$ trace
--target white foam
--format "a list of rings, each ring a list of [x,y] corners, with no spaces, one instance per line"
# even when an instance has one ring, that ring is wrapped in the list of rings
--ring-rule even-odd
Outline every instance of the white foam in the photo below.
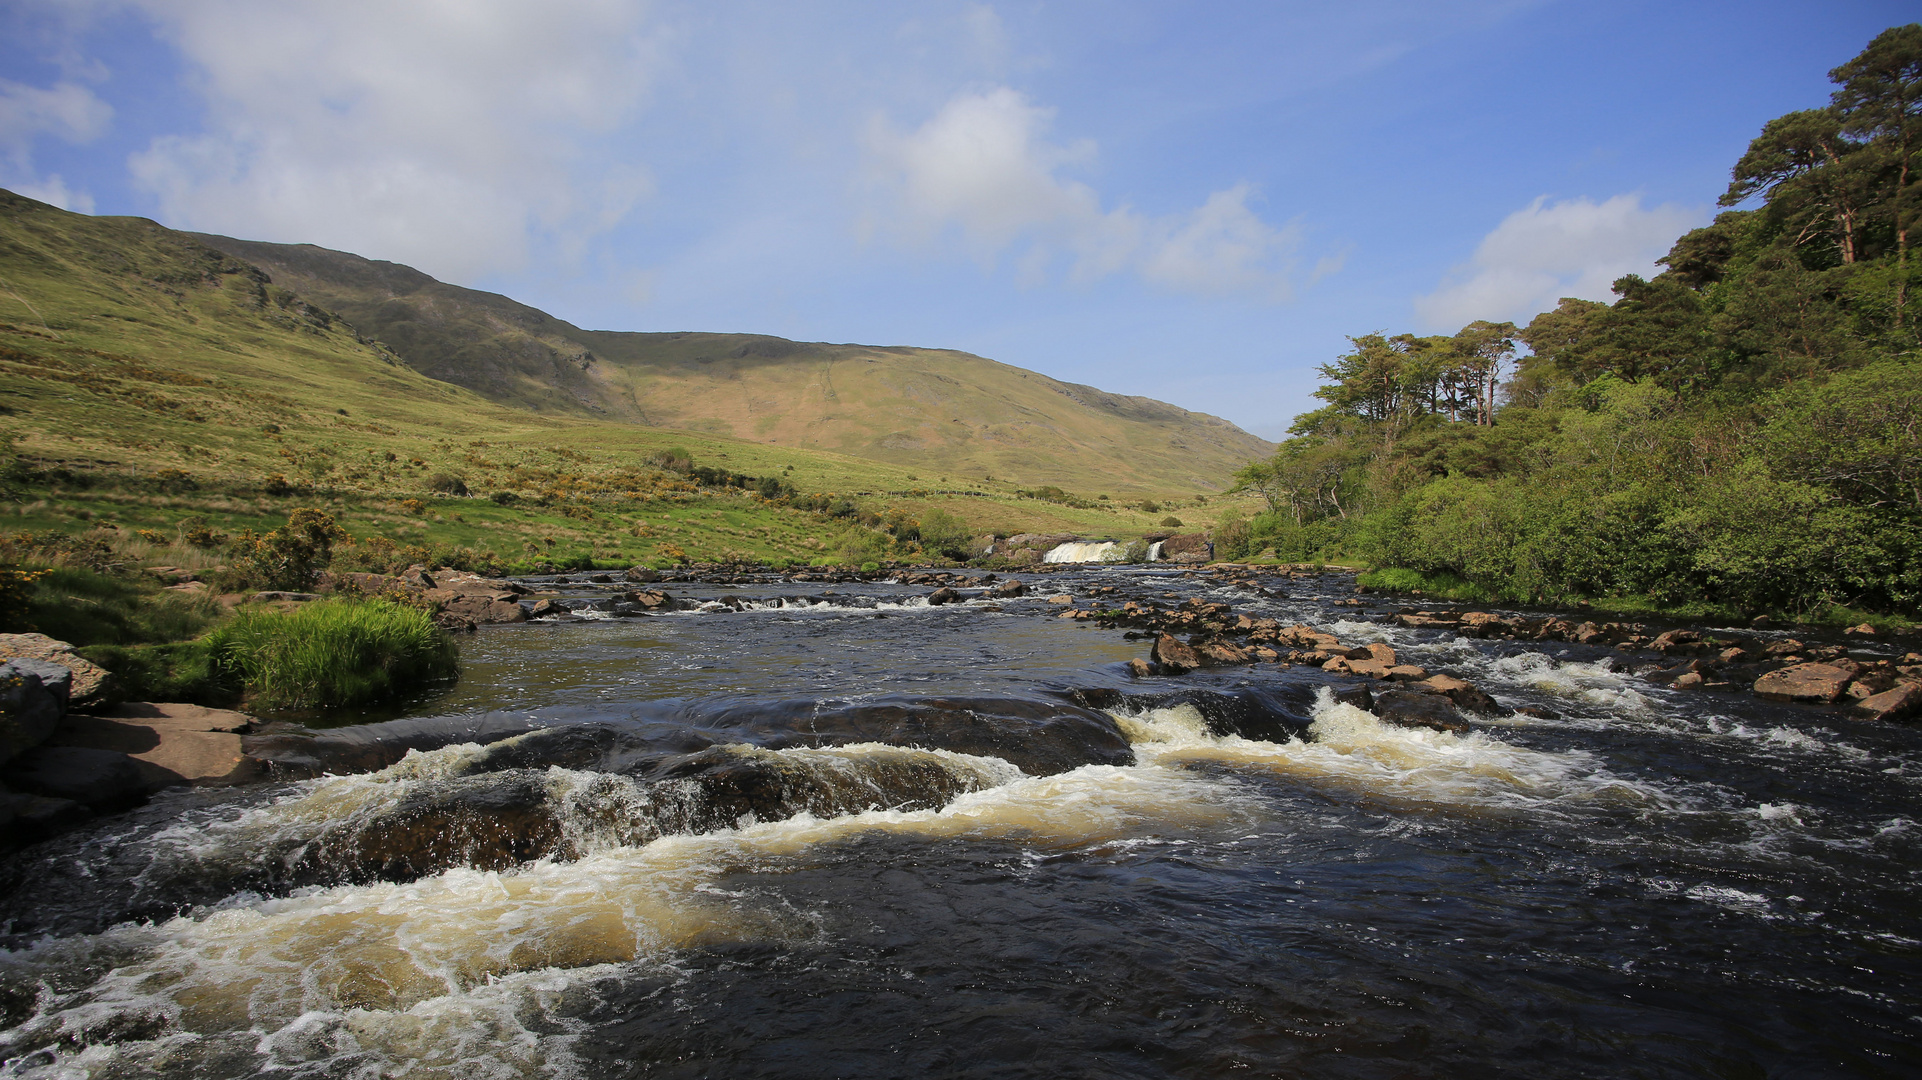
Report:
[[[1205,760],[1249,766],[1315,783],[1340,786],[1371,797],[1425,805],[1448,804],[1465,807],[1537,809],[1594,802],[1665,805],[1673,800],[1654,786],[1613,776],[1591,755],[1579,751],[1549,752],[1515,746],[1481,732],[1451,733],[1384,723],[1371,713],[1335,700],[1325,687],[1318,694],[1309,733],[1313,741],[1295,739],[1281,743],[1210,734],[1202,716],[1191,704],[1152,710],[1136,715],[1114,714],[1133,743],[1139,761],[1161,765]]]
[[[239,898],[215,912],[58,941],[0,959],[17,969],[74,971],[92,954],[113,970],[66,1003],[49,997],[41,1014],[0,1035],[0,1056],[11,1057],[122,1016],[153,1016],[158,1038],[103,1043],[47,1066],[44,1076],[132,1065],[171,1040],[204,1041],[222,1032],[250,1031],[268,1061],[290,1068],[351,1053],[365,1060],[365,1074],[483,1077],[565,1072],[572,1067],[565,1035],[542,1034],[563,1022],[548,1013],[557,996],[611,971],[666,963],[681,949],[743,941],[799,943],[817,932],[808,916],[709,886],[727,874],[788,866],[820,847],[867,835],[995,838],[1046,850],[1128,842],[1198,830],[1246,829],[1258,812],[1234,787],[1174,768],[1091,766],[1049,777],[1029,777],[993,758],[866,744],[828,750],[764,751],[806,768],[837,768],[875,757],[933,759],[982,785],[934,811],[875,810],[826,819],[805,815],[698,835],[667,836],[639,846],[606,846],[572,862],[543,860],[503,873],[458,868],[410,882],[316,888],[275,899]],[[321,783],[283,804],[304,814],[314,796],[348,790],[342,783]],[[461,756],[436,750],[410,762],[412,769]],[[361,787],[409,785],[360,777]]]

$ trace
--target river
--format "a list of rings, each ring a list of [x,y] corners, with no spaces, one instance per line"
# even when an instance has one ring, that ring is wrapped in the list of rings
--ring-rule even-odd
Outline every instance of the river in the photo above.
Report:
[[[1922,1072],[1921,729],[1853,721],[1836,711],[1655,686],[1634,676],[1635,658],[1581,645],[1473,640],[1375,622],[1342,575],[1285,581],[1264,595],[1183,571],[1089,568],[1035,576],[1035,596],[928,607],[926,587],[765,581],[665,587],[709,610],[489,628],[462,642],[462,681],[335,737],[418,747],[367,772],[164,794],[144,808],[9,856],[0,883],[10,947],[0,954],[0,1056],[7,1074],[28,1077],[1498,1077],[1910,1077]],[[1118,597],[1201,598],[1395,649],[1403,660],[1472,680],[1506,706],[1460,733],[1389,725],[1327,694],[1333,675],[1271,664],[1135,679],[1124,666],[1149,644],[1059,613],[1044,594],[1114,587]]]

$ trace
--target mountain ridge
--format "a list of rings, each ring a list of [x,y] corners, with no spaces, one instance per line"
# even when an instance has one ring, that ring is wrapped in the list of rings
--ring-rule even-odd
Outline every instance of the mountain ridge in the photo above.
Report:
[[[1217,417],[1152,399],[1070,382],[957,350],[797,341],[761,334],[587,330],[507,296],[445,283],[412,267],[305,244],[280,244],[189,232],[192,239],[261,268],[275,283],[311,298],[391,349],[414,370],[513,407],[689,430],[802,449],[823,450],[936,472],[1031,477],[1033,482],[1097,485],[1121,490],[1220,489],[1235,467],[1272,451],[1272,445]]]

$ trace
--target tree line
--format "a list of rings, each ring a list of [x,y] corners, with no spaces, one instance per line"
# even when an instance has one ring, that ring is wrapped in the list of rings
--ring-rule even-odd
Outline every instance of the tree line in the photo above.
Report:
[[[1715,221],[1678,238],[1653,278],[1621,277],[1609,304],[1568,297],[1524,326],[1478,321],[1449,336],[1367,334],[1351,339],[1352,351],[1321,367],[1320,408],[1298,417],[1274,456],[1240,469],[1238,483],[1265,496],[1268,511],[1231,529],[1228,558],[1274,550],[1282,558],[1348,557],[1466,581],[1518,601],[1630,595],[1669,605],[1706,604],[1807,614],[1836,607],[1915,614],[1922,599],[1922,321],[1910,244],[1922,202],[1922,25],[1891,28],[1834,71],[1830,103],[1769,121],[1735,165]]]

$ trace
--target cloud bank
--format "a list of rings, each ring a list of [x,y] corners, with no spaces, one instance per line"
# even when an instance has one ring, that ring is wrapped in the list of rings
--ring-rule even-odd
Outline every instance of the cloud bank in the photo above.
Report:
[[[538,242],[569,250],[613,226],[650,187],[647,172],[634,164],[594,157],[594,137],[612,131],[641,104],[656,64],[641,5],[615,0],[331,0],[328,4],[260,0],[137,0],[193,70],[209,111],[202,133],[159,137],[129,161],[138,185],[155,196],[169,224],[256,238],[314,242],[416,265],[455,279],[520,268]]]
[[[58,174],[43,176],[36,171],[31,153],[35,139],[49,135],[72,144],[85,144],[104,134],[112,119],[113,109],[88,88],[66,79],[45,88],[0,78],[0,180],[20,194],[82,213],[92,213],[93,199],[83,192],[72,191]]]
[[[903,134],[877,121],[870,135],[870,148],[886,207],[876,225],[917,246],[931,246],[951,237],[986,265],[1013,248],[1023,277],[1034,282],[1065,261],[1069,278],[1083,283],[1126,271],[1151,284],[1171,291],[1210,295],[1249,292],[1275,301],[1289,298],[1298,230],[1266,224],[1248,205],[1254,190],[1245,182],[1215,193],[1191,212],[1155,217],[1121,206],[1105,209],[1097,191],[1063,171],[1093,163],[1097,150],[1092,140],[1056,141],[1049,137],[1055,111],[1033,104],[1015,89],[997,87],[958,94],[918,128]]]
[[[1638,195],[1622,194],[1599,203],[1583,198],[1550,203],[1545,195],[1507,217],[1481,241],[1468,265],[1454,269],[1435,291],[1415,299],[1416,314],[1432,329],[1452,329],[1478,319],[1523,322],[1540,312],[1554,308],[1561,297],[1611,301],[1610,283],[1628,273],[1651,276],[1660,269],[1655,264],[1680,234],[1707,221],[1707,212],[1670,203],[1644,209]]]

